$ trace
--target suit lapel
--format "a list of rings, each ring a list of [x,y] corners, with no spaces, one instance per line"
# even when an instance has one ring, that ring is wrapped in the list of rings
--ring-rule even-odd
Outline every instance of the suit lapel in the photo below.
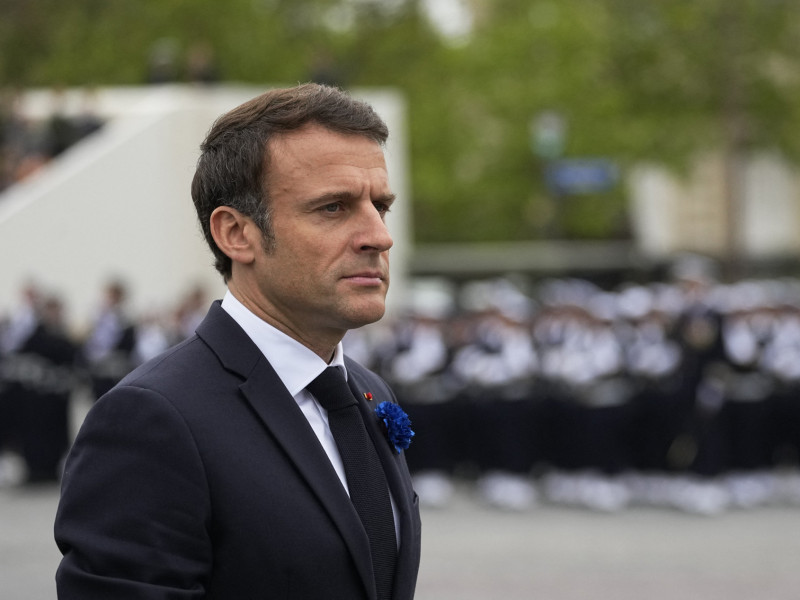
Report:
[[[398,554],[393,597],[398,598],[413,598],[413,589],[416,579],[419,557],[413,550],[415,546],[416,527],[418,523],[416,509],[412,502],[414,494],[403,455],[395,453],[374,411],[380,402],[393,400],[384,384],[379,387],[371,387],[367,379],[348,361],[348,382],[359,403],[367,430],[374,443],[385,472],[392,496],[399,514],[401,552]],[[365,399],[365,393],[370,393],[374,397],[370,402]]]
[[[242,329],[216,302],[196,333],[216,352],[226,369],[239,373],[245,380],[240,386],[245,399],[263,424],[286,453],[334,522],[354,558],[354,562],[369,596],[374,587],[368,538],[348,496],[319,441],[298,406],[268,362]]]

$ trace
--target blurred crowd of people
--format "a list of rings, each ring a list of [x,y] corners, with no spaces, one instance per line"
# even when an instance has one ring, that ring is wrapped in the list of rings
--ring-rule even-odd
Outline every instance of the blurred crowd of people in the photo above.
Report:
[[[75,424],[70,423],[70,403],[79,398],[97,399],[135,367],[191,335],[208,308],[203,289],[193,289],[168,313],[134,318],[127,307],[128,291],[123,283],[114,280],[104,288],[102,302],[88,331],[82,335],[76,333],[65,320],[62,298],[46,293],[33,283],[22,289],[20,304],[6,315],[0,314],[0,460],[0,481],[0,485],[17,482],[21,478],[30,483],[59,481],[63,457],[70,443]],[[22,459],[23,469],[17,468],[18,462],[9,457]]]
[[[372,326],[350,332],[344,340],[346,352],[382,375],[393,386],[417,433],[406,454],[422,501],[432,506],[446,506],[461,485],[487,504],[510,510],[525,510],[543,501],[612,512],[637,503],[676,508],[699,514],[716,514],[730,508],[748,508],[776,502],[800,503],[800,279],[788,278],[719,283],[700,270],[687,267],[668,282],[628,283],[609,291],[582,279],[552,279],[534,283],[505,278],[461,283],[425,278],[414,283],[402,310]],[[68,404],[78,388],[95,400],[135,366],[190,335],[209,306],[202,290],[191,291],[169,315],[131,316],[125,309],[126,289],[115,282],[105,290],[105,301],[90,331],[77,338],[64,322],[60,302],[29,286],[20,307],[0,321],[0,451],[23,457],[29,480],[57,480],[61,461],[69,443]]]
[[[693,268],[687,268],[669,283],[625,284],[609,292],[583,280],[560,279],[542,282],[532,291],[507,280],[471,282],[454,291],[441,284],[418,287],[407,315],[385,327],[346,338],[352,352],[391,382],[418,433],[407,455],[422,502],[446,507],[458,485],[469,484],[471,492],[489,505],[521,511],[542,501],[612,512],[638,503],[673,508],[699,514],[717,514],[729,508],[746,508],[777,502],[800,504],[800,476],[797,469],[800,431],[800,280],[780,279],[718,284]]]
[[[84,92],[80,107],[75,111],[67,111],[65,90],[55,87],[51,92],[51,106],[49,115],[42,119],[31,119],[21,111],[21,92],[13,88],[0,90],[0,191],[33,173],[80,140],[103,127],[103,121],[96,112],[93,90],[87,88]]]
[[[90,86],[83,87],[78,102],[69,103],[67,89],[60,86],[54,86],[49,92],[49,108],[45,117],[32,118],[25,113],[22,106],[23,90],[11,86],[0,89],[0,192],[11,185],[24,179],[61,154],[68,148],[88,135],[100,129],[104,124],[104,118],[99,114],[97,92]],[[145,83],[150,84],[185,83],[208,85],[219,82],[220,75],[213,47],[205,41],[196,41],[186,48],[185,57],[178,42],[171,38],[162,38],[152,45],[146,66]]]

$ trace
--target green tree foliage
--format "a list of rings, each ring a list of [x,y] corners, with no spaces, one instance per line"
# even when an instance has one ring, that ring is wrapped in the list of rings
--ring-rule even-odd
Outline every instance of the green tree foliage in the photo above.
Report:
[[[800,119],[800,6],[796,0],[683,0],[656,2],[623,0],[470,0],[475,23],[469,36],[454,40],[441,36],[425,16],[421,0],[173,0],[0,0],[0,84],[28,86],[144,84],[156,49],[175,57],[175,79],[188,78],[185,62],[190,49],[200,42],[212,48],[223,81],[281,84],[315,79],[336,82],[346,87],[391,86],[401,89],[408,99],[416,239],[422,241],[524,240],[553,235],[582,239],[625,235],[625,191],[622,185],[601,193],[555,198],[544,183],[545,160],[532,151],[531,124],[543,111],[557,111],[567,123],[563,158],[604,157],[614,160],[622,170],[636,161],[653,160],[681,167],[699,150],[717,148],[736,154],[759,148],[776,149],[793,158],[800,158],[797,130]]]

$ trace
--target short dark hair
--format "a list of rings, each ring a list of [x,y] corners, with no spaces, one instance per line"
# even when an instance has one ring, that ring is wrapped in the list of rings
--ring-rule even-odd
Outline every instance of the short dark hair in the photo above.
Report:
[[[267,177],[270,161],[270,141],[275,136],[298,129],[309,123],[316,123],[334,132],[364,136],[383,146],[388,136],[388,128],[371,106],[362,101],[356,100],[338,88],[312,83],[308,83],[289,88],[271,90],[237,107],[217,119],[200,147],[201,151],[191,188],[191,193],[203,233],[215,257],[215,267],[227,281],[231,277],[232,262],[216,245],[210,231],[210,216],[218,206],[228,206],[253,219],[263,234],[265,248],[271,250],[274,239],[272,230]]]

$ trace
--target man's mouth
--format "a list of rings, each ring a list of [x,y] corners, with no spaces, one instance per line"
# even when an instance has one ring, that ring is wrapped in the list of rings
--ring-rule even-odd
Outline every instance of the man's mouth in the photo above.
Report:
[[[349,282],[361,285],[381,285],[386,279],[385,275],[380,271],[364,271],[362,272],[356,273],[343,277]]]

